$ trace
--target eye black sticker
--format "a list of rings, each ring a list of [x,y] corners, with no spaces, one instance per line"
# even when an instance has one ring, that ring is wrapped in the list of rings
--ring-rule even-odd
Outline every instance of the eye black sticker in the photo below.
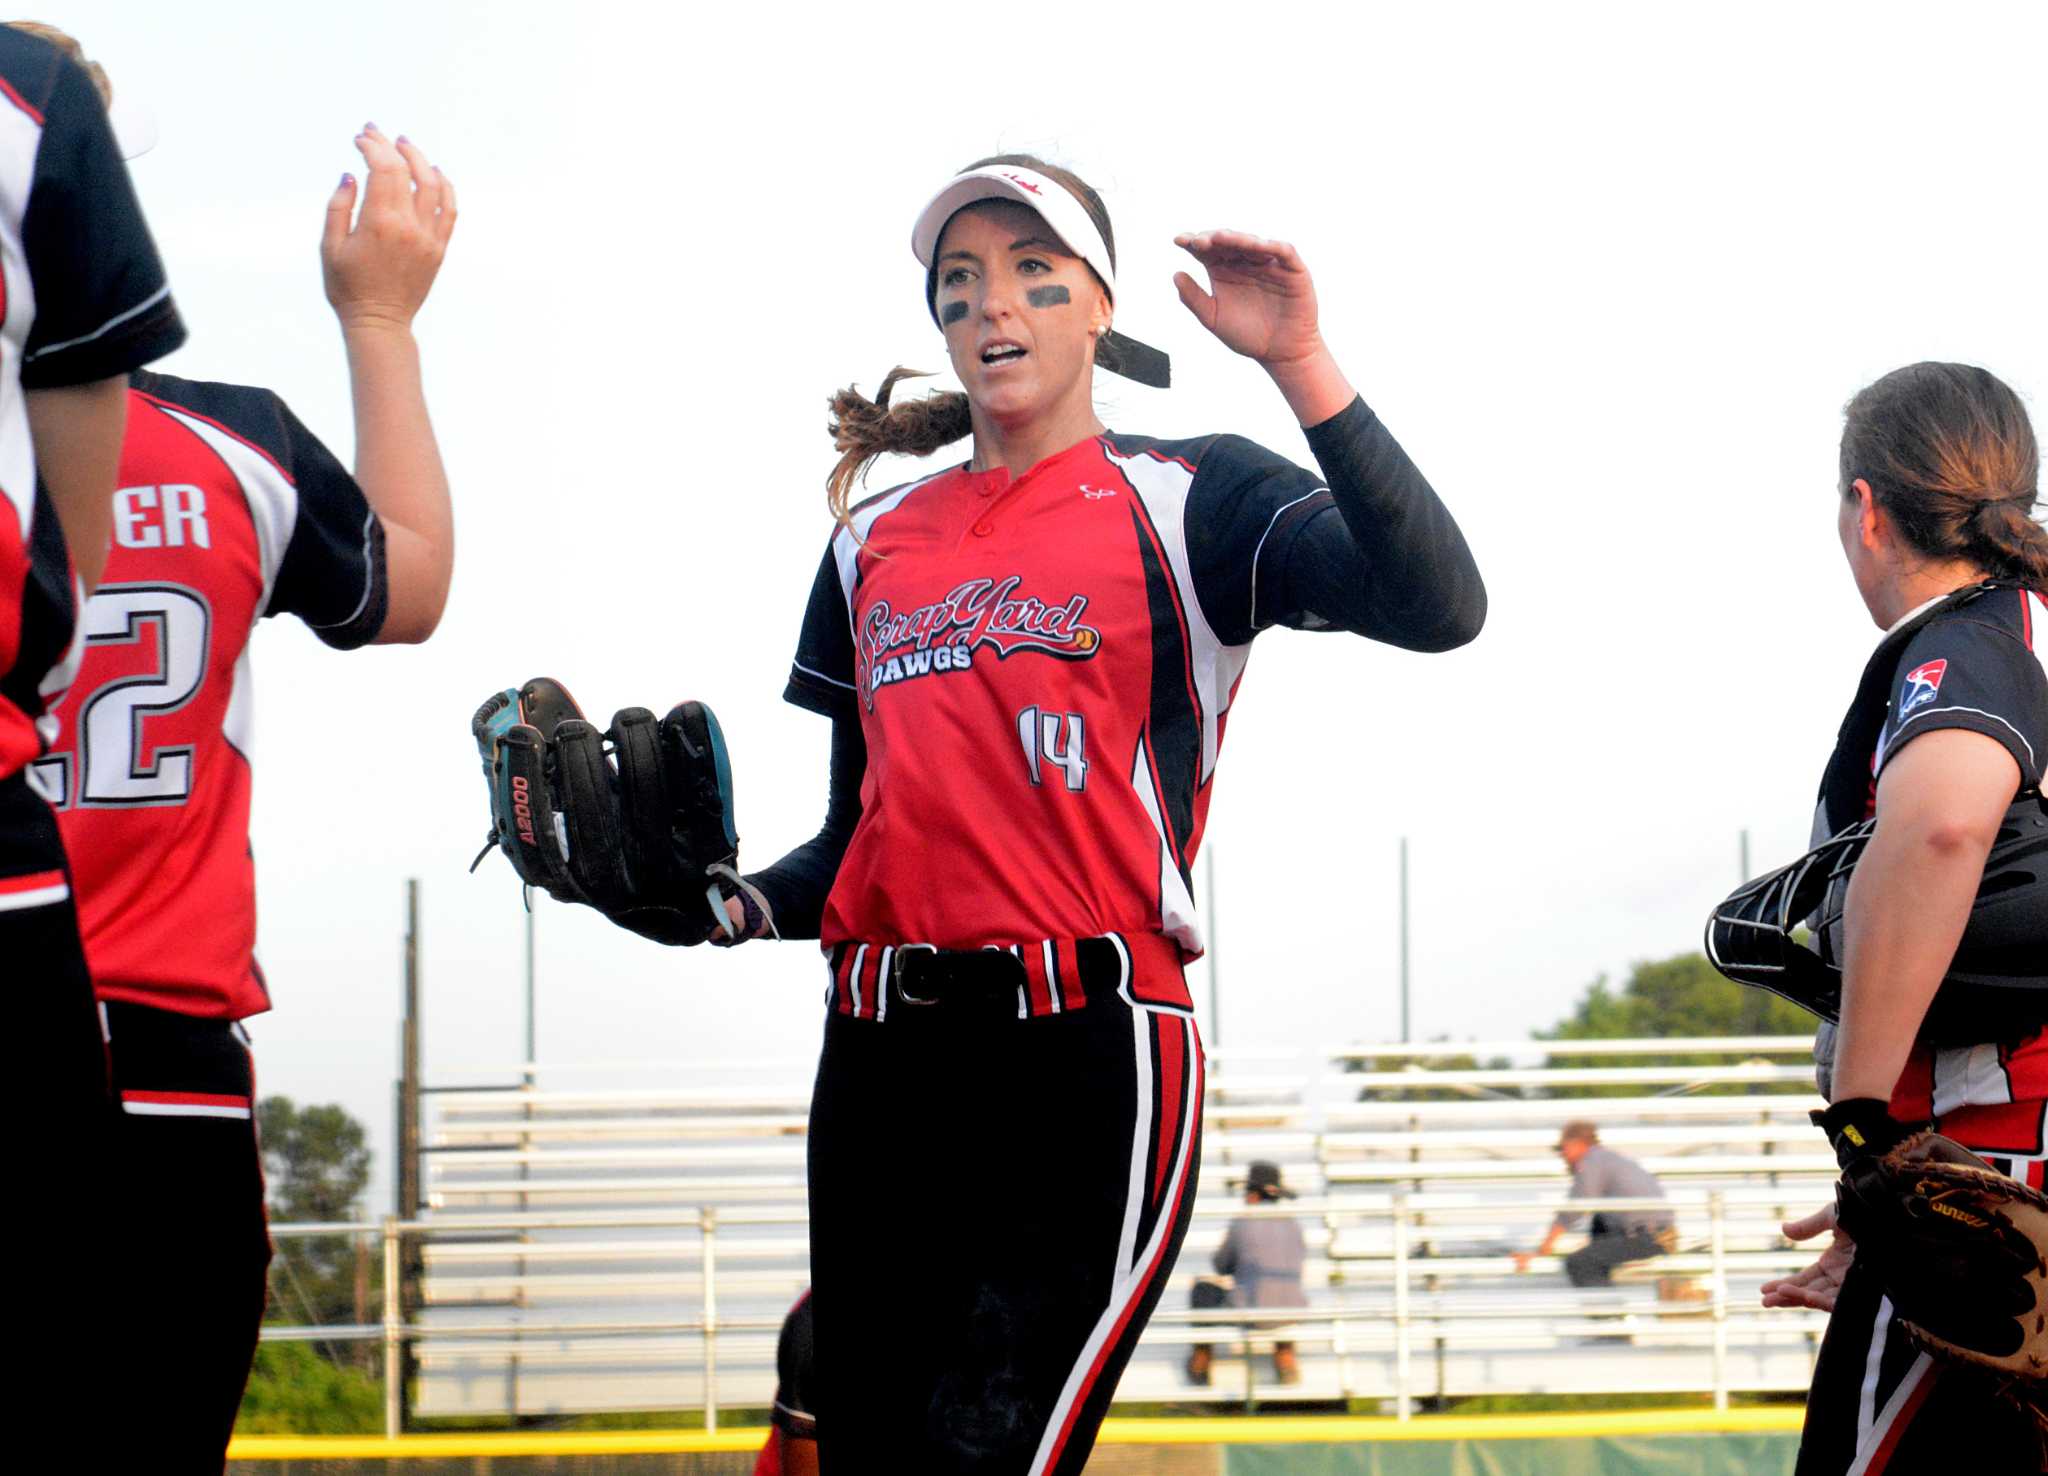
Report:
[[[1063,285],[1053,284],[1029,289],[1027,293],[1027,300],[1034,308],[1046,308],[1070,303],[1071,299],[1069,289]]]
[[[945,304],[941,311],[941,325],[949,325],[965,319],[969,312],[969,306],[963,299]]]

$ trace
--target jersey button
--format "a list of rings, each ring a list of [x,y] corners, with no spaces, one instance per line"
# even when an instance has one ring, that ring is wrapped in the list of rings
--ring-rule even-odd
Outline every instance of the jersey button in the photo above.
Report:
[[[977,536],[987,537],[994,531],[992,525],[985,520],[974,525],[972,532]]]

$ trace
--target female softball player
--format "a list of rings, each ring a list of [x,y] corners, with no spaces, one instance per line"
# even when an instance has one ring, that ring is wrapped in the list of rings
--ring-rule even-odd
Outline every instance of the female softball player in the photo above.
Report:
[[[1872,658],[1822,782],[1816,839],[1875,816],[1875,831],[1847,894],[1840,1030],[1823,1030],[1820,1078],[1831,1105],[1822,1122],[1839,1149],[1895,1143],[1906,1124],[1929,1120],[2007,1174],[2040,1188],[2048,1152],[2048,1031],[1987,1025],[1982,1043],[1940,1049],[1916,1039],[1963,932],[1999,823],[2016,797],[2039,789],[2048,752],[2048,676],[2037,641],[2048,620],[2048,533],[2033,517],[2039,471],[2034,433],[2017,395],[1986,370],[1926,362],[1889,373],[1850,401],[1840,454],[1839,535],[1860,596],[1885,637]],[[1797,1476],[1872,1476],[1950,1469],[1962,1438],[1979,1470],[2034,1470],[2039,1448],[2025,1418],[1911,1344],[1829,1208],[1785,1227],[1800,1241],[1834,1229],[1834,1241],[1811,1268],[1763,1287],[1765,1305],[1815,1307],[1833,1312],[1812,1384]]]
[[[455,222],[453,188],[416,147],[367,125],[355,141],[369,178],[344,177],[327,200],[321,255],[326,292],[341,329],[357,416],[353,476],[270,390],[138,371],[123,384],[126,413],[103,580],[79,616],[86,645],[70,691],[45,719],[52,741],[31,772],[55,811],[76,894],[77,924],[100,1013],[94,1055],[107,1063],[115,1108],[100,1169],[109,1222],[127,1228],[92,1272],[109,1308],[94,1329],[102,1346],[147,1368],[120,1396],[125,1417],[98,1430],[98,1458],[110,1469],[219,1470],[259,1338],[271,1252],[246,1020],[271,1008],[267,983],[255,957],[257,899],[248,831],[253,791],[250,641],[259,618],[294,614],[334,648],[426,640],[443,612],[454,557],[449,489],[425,403],[412,324],[436,277]],[[147,1357],[165,1329],[175,1329],[177,1357]]]
[[[78,667],[78,602],[102,577],[125,413],[127,374],[178,348],[186,334],[135,193],[88,73],[48,40],[0,26],[0,961],[23,1063],[22,1100],[36,1104],[32,1127],[15,1135],[17,1199],[54,1218],[45,1230],[22,1233],[35,1255],[21,1264],[15,1315],[38,1333],[19,1388],[25,1406],[57,1427],[101,1418],[104,1406],[99,1266],[108,1247],[109,1208],[102,1195],[111,1143],[107,1073],[66,860],[55,819],[27,773],[49,736],[48,706],[60,697]]]
[[[809,1158],[820,1452],[826,1471],[1078,1471],[1187,1228],[1199,1158],[1203,1058],[1181,969],[1204,945],[1189,886],[1224,726],[1255,633],[1271,625],[1350,631],[1416,650],[1448,650],[1476,636],[1486,604],[1477,568],[1449,512],[1345,377],[1320,335],[1312,278],[1293,246],[1223,230],[1176,238],[1210,278],[1176,277],[1182,301],[1224,345],[1264,366],[1304,429],[1321,474],[1227,434],[1171,442],[1106,430],[1092,407],[1096,366],[1163,386],[1165,356],[1115,331],[1116,262],[1109,216],[1095,192],[1069,172],[1015,154],[983,161],[946,183],[918,215],[912,237],[929,308],[964,390],[896,406],[846,390],[833,397],[839,450],[830,498],[840,524],[818,569],[786,696],[834,721],[830,811],[818,837],[760,874],[731,905],[747,936],[820,937],[831,966],[828,1024],[812,1109]],[[848,489],[881,452],[924,454],[971,435],[968,459],[849,508]]]

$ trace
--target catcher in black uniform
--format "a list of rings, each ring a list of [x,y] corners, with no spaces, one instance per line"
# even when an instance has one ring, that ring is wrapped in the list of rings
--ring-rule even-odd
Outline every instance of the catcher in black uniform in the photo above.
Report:
[[[1833,1232],[1832,1243],[1809,1269],[1763,1287],[1765,1305],[1815,1307],[1832,1313],[1811,1389],[1796,1476],[1869,1476],[1950,1470],[1962,1459],[1972,1472],[2038,1472],[2048,1447],[2048,1201],[2039,1193],[2048,1144],[2048,813],[2040,794],[2048,748],[2048,681],[2038,644],[2048,620],[2048,534],[2034,518],[2039,456],[2018,396],[1984,369],[1924,362],[1887,374],[1851,400],[1841,445],[1839,535],[1860,595],[1885,636],[1869,663],[1822,784],[1814,853],[1731,896],[1709,924],[1708,951],[1729,976],[1781,992],[1824,1017],[1817,1053],[1827,1111],[1815,1114],[1844,1167],[1836,1203],[1785,1228],[1793,1240]],[[1802,923],[1812,927],[1811,948],[1792,935]]]

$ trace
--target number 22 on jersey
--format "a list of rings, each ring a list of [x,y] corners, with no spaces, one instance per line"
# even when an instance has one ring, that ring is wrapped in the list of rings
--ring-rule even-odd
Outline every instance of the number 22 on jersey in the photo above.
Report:
[[[182,805],[193,791],[193,749],[190,744],[152,747],[147,733],[149,718],[179,711],[197,696],[205,682],[212,619],[208,602],[198,591],[173,583],[122,583],[102,586],[85,605],[82,635],[90,647],[134,646],[140,649],[134,667],[83,694],[77,703],[74,750],[50,754],[33,765],[37,784],[56,807]]]

